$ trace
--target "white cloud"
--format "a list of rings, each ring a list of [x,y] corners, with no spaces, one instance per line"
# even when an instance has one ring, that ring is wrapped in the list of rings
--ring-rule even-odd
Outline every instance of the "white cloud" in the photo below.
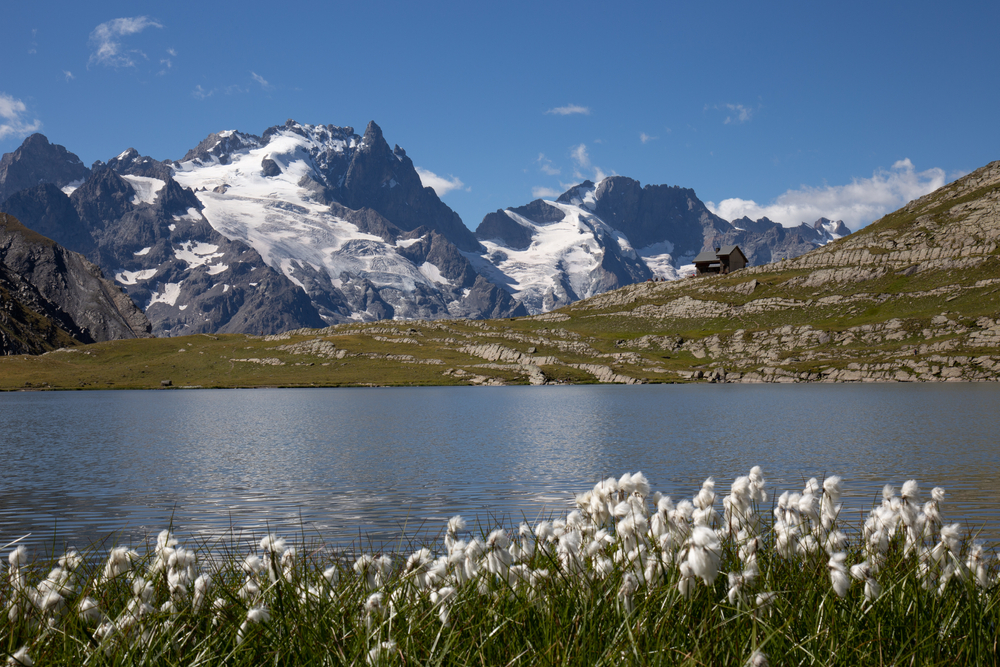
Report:
[[[572,104],[570,104],[565,106],[553,108],[546,111],[545,114],[552,114],[565,116],[575,114],[590,115],[590,108]]]
[[[273,86],[265,79],[263,77],[252,71],[251,72],[252,78],[258,83],[259,83],[264,90],[272,90]]]
[[[466,188],[464,184],[459,178],[452,176],[448,178],[441,177],[430,171],[419,167],[415,167],[422,184],[425,187],[431,187],[440,198],[453,190],[460,189],[471,190],[471,188]]]
[[[72,73],[71,71],[65,70],[64,69],[63,73],[67,82],[72,80],[76,78],[75,77]]]
[[[608,174],[601,168],[592,164],[585,144],[581,143],[571,149],[571,157],[576,166],[574,173],[574,177],[581,180],[590,179],[596,182],[604,179]],[[592,176],[587,176],[583,170],[592,170]]]
[[[946,181],[945,171],[936,167],[918,173],[909,158],[895,162],[889,170],[877,169],[871,178],[855,178],[847,185],[814,187],[806,186],[785,192],[768,205],[760,205],[753,201],[736,198],[723,200],[718,205],[706,201],[706,206],[714,213],[730,221],[746,216],[756,220],[765,216],[790,228],[804,222],[811,223],[822,217],[844,221],[852,230],[856,230],[911,201],[944,185]]]
[[[532,188],[532,196],[537,199],[540,198],[556,198],[562,194],[560,191],[547,187],[540,186]]]
[[[205,99],[211,96],[215,93],[215,89],[208,90],[204,89],[201,85],[196,85],[195,89],[192,92],[192,96],[198,99]]]
[[[552,166],[552,162],[542,153],[540,152],[536,161],[539,165],[540,170],[547,175],[560,175],[561,170]]]
[[[23,136],[35,132],[41,128],[41,121],[35,119],[29,122],[27,118],[28,114],[25,104],[20,100],[0,92],[0,140],[10,136]]]
[[[148,27],[163,28],[162,24],[145,16],[118,18],[98,25],[92,32],[90,36],[90,43],[93,49],[88,64],[96,63],[112,67],[131,67],[135,65],[135,56],[146,58],[144,53],[136,49],[124,49],[120,38],[141,32]]]
[[[705,104],[705,111],[711,109],[720,110],[725,112],[724,124],[742,124],[749,121],[752,117],[754,113],[754,109],[745,106],[741,104],[733,104],[711,105]]]
[[[650,141],[658,139],[659,137],[647,135],[644,131],[640,135],[640,139],[641,143],[645,144]]]

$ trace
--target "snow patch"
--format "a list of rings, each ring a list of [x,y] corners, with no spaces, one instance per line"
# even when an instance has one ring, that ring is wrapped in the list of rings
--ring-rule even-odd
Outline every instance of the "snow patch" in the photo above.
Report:
[[[222,264],[218,264],[216,265],[212,265],[208,267],[207,271],[209,275],[216,275],[221,273],[225,271],[229,268],[228,265]]]
[[[430,281],[430,282],[440,284],[449,284],[449,282],[441,273],[439,268],[435,265],[425,261],[419,268],[420,273]]]
[[[151,307],[154,303],[163,303],[169,306],[174,306],[180,295],[181,287],[181,283],[167,283],[163,285],[163,292],[154,292],[147,308]]]
[[[134,253],[132,253],[136,256],[144,256],[150,252],[152,248],[150,247],[146,247]]]
[[[177,308],[181,311],[183,311],[187,309],[188,307],[188,305],[182,305]]]
[[[141,281],[147,281],[155,275],[159,269],[156,268],[138,271],[124,271],[119,272],[115,275],[115,279],[119,282],[125,285],[134,285]]]
[[[646,264],[655,277],[670,280],[681,278],[676,267],[676,259],[673,255],[674,245],[668,240],[660,242],[640,249],[636,252]]]
[[[78,188],[84,183],[84,179],[79,179],[62,187],[61,191],[68,196],[70,195]]]
[[[174,254],[176,258],[187,263],[191,269],[208,264],[214,259],[222,257],[225,254],[218,252],[219,246],[207,243],[186,241],[181,243],[179,248],[174,248]]]
[[[395,244],[398,247],[406,248],[411,246],[419,242],[426,237],[422,236],[414,239],[398,239]]]
[[[156,178],[130,175],[123,175],[122,178],[130,183],[136,193],[132,201],[132,205],[138,205],[142,203],[153,204],[159,191],[165,186],[165,181]]]

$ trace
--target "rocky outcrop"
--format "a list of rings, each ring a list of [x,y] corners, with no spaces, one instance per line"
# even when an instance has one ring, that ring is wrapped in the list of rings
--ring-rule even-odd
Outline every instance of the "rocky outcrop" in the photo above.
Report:
[[[338,201],[351,209],[368,208],[376,211],[405,232],[424,227],[436,230],[463,251],[474,252],[482,249],[472,232],[464,225],[459,216],[440,200],[431,188],[423,186],[410,158],[397,145],[394,150],[389,148],[378,125],[372,120],[368,125],[356,151],[351,155],[342,184],[328,183]],[[396,184],[392,187],[385,187],[391,182]]]
[[[183,335],[199,333],[273,333],[287,329],[325,325],[305,293],[288,279],[266,265],[258,253],[245,244],[229,240],[214,230],[200,213],[201,204],[190,190],[182,187],[165,172],[131,150],[105,165],[99,164],[69,197],[50,183],[19,192],[0,205],[0,210],[16,213],[57,242],[88,257],[124,287],[132,300],[144,309],[156,335]],[[166,176],[150,201],[142,201],[127,178],[141,172]],[[115,167],[129,173],[119,174]]]
[[[46,137],[38,133],[28,136],[20,147],[11,153],[5,154],[0,158],[0,202],[21,190],[45,183],[51,183],[60,189],[87,178],[89,171],[79,158],[68,151],[62,146],[50,144]]]
[[[57,327],[74,340],[87,343],[151,336],[151,324],[123,291],[104,277],[98,267],[88,261],[80,254],[68,251],[52,241],[26,228],[14,217],[0,213],[0,266],[5,297],[4,310],[8,320],[14,312],[33,312],[40,316],[37,322],[39,333],[36,341],[17,343],[7,338],[4,343],[4,354],[42,351],[60,339],[52,327]]]

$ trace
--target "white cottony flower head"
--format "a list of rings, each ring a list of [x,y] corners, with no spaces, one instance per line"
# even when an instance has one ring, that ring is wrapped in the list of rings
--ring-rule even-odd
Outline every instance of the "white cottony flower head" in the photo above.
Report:
[[[769,591],[771,592],[763,592],[758,594],[755,599],[755,604],[756,612],[759,614],[765,611],[771,612],[774,603],[778,596],[777,592]]]
[[[903,485],[900,492],[901,497],[904,503],[911,504],[920,504],[921,502],[919,486],[916,480],[908,480]]]
[[[78,568],[83,562],[83,557],[74,549],[70,549],[59,559],[58,563],[60,567],[67,571],[72,571]]]
[[[704,510],[713,506],[715,501],[714,485],[715,486],[714,478],[709,477],[704,482],[700,491],[693,499],[693,504],[699,509]]]
[[[27,647],[25,646],[16,651],[8,660],[8,665],[27,667],[33,667],[35,663],[29,655],[27,651]]]
[[[767,501],[767,494],[765,488],[766,483],[760,466],[755,466],[750,469],[749,477],[751,484],[751,495],[752,499],[760,503]]]
[[[837,552],[832,554],[828,562],[828,567],[830,571],[831,581],[832,586],[836,594],[841,598],[845,597],[850,585],[851,580],[848,575],[845,563],[847,554],[844,552]]]
[[[692,568],[688,562],[685,560],[680,563],[679,569],[681,575],[678,581],[678,590],[682,597],[689,598],[694,588],[695,575]]]
[[[712,584],[717,576],[721,557],[721,545],[717,532],[703,526],[695,526],[688,541],[689,547],[687,561],[693,574],[701,578],[708,585]]]
[[[942,527],[940,531],[941,542],[950,552],[957,554],[961,548],[961,528],[959,523],[954,523]]]
[[[280,557],[287,550],[287,544],[286,539],[270,534],[261,539],[260,544],[261,549],[266,552],[271,552]]]
[[[622,583],[619,589],[618,596],[624,607],[627,614],[631,614],[634,608],[633,599],[634,594],[638,589],[639,584],[635,575],[630,572],[624,575]]]
[[[367,663],[370,665],[375,665],[380,663],[398,650],[395,642],[391,640],[380,643],[370,650],[367,656]]]
[[[647,497],[650,493],[650,486],[648,480],[642,472],[636,472],[631,477],[631,484],[633,488],[633,493],[643,498]]]
[[[241,644],[245,638],[247,630],[251,624],[262,624],[270,621],[270,615],[269,610],[265,607],[253,607],[248,610],[247,616],[239,628],[237,635],[237,644]]]
[[[192,611],[198,613],[202,606],[210,589],[212,583],[210,577],[206,574],[201,574],[195,579],[194,586],[194,594],[192,598]]]
[[[241,566],[244,572],[249,575],[254,575],[259,574],[264,570],[265,566],[261,558],[255,555],[252,555],[245,558]]]
[[[767,656],[759,650],[755,650],[748,659],[744,665],[744,667],[769,667],[769,662]]]
[[[836,504],[840,500],[842,493],[842,479],[838,476],[826,477],[823,483],[823,494],[830,499],[831,505]]]
[[[945,495],[945,489],[941,487],[933,487],[931,494],[933,500],[939,503],[944,501]]]
[[[78,615],[81,620],[88,624],[96,624],[104,621],[104,615],[100,610],[97,601],[90,597],[85,597],[78,602]]]
[[[624,494],[630,494],[634,492],[635,488],[632,479],[631,473],[625,473],[618,479],[618,489]]]
[[[453,534],[453,535],[463,531],[466,529],[466,521],[459,515],[455,515],[449,519],[447,526],[447,532]]]

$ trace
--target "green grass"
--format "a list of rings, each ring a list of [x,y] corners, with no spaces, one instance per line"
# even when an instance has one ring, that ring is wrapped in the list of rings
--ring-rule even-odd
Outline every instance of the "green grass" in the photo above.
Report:
[[[930,558],[907,555],[901,530],[894,530],[875,576],[882,593],[869,601],[861,582],[854,582],[842,598],[833,591],[826,551],[778,555],[772,500],[744,516],[743,527],[758,534],[757,577],[730,601],[727,572],[742,572],[749,565],[737,539],[722,532],[719,575],[710,584],[696,578],[687,596],[680,591],[681,563],[691,563],[695,527],[681,514],[671,517],[672,546],[640,531],[640,551],[628,551],[622,521],[612,518],[599,527],[584,514],[556,528],[557,537],[546,541],[547,527],[511,536],[535,547],[527,557],[506,546],[497,534],[450,533],[464,545],[441,545],[418,564],[404,552],[387,553],[378,578],[356,565],[354,556],[330,553],[319,544],[302,541],[294,554],[275,542],[269,549],[217,543],[201,545],[191,572],[184,571],[185,549],[169,543],[129,561],[126,571],[111,579],[101,578],[107,553],[88,552],[61,590],[61,602],[45,612],[34,600],[50,562],[10,567],[0,587],[0,656],[24,649],[35,664],[68,665],[305,665],[365,664],[374,650],[373,663],[391,665],[743,665],[759,650],[775,665],[996,665],[1000,606],[995,557],[978,584],[973,570],[962,569],[972,547],[961,543],[930,568],[940,579],[920,578],[920,564]],[[607,495],[610,504],[626,501],[649,522],[657,510],[643,490],[622,488]],[[864,528],[855,525],[845,549],[847,566],[873,557],[863,542]],[[199,609],[193,604],[194,574],[201,572],[213,582]],[[95,605],[100,617],[86,621],[79,612],[84,599]],[[959,573],[943,586],[939,584],[946,564],[960,564]],[[820,528],[807,522],[799,526],[802,534],[821,535]],[[514,564],[490,568],[490,553]],[[931,530],[921,544],[929,550],[939,540]],[[251,555],[260,557],[261,570],[243,565]],[[642,566],[660,559],[659,575]],[[611,539],[599,540],[598,527],[610,530]],[[773,593],[772,604],[760,603],[758,596]],[[154,567],[158,553],[168,566]],[[587,549],[572,551],[576,538]],[[384,641],[392,646],[379,654]]]
[[[906,276],[902,263],[874,279],[804,286],[812,271],[796,259],[723,276],[661,283],[643,283],[572,304],[555,314],[568,318],[560,322],[523,318],[476,322],[465,320],[355,323],[314,331],[300,331],[281,341],[242,335],[199,336],[104,343],[36,357],[0,357],[0,390],[43,389],[153,389],[167,379],[172,387],[302,387],[463,385],[484,380],[523,385],[529,376],[516,370],[483,367],[489,362],[461,351],[465,346],[495,343],[526,354],[555,357],[560,361],[542,368],[549,381],[580,384],[596,382],[595,375],[572,367],[572,363],[608,366],[616,373],[651,382],[682,382],[686,374],[713,364],[746,374],[776,364],[797,372],[815,369],[820,364],[839,369],[853,363],[890,362],[903,356],[913,360],[913,348],[926,344],[922,331],[942,312],[973,330],[979,317],[995,318],[1000,309],[1000,286],[976,284],[980,281],[1000,278],[1000,254],[977,256],[971,267],[929,263],[923,270]],[[958,237],[970,242],[985,235],[990,225],[971,222],[955,207],[996,199],[997,185],[967,189],[963,178],[931,195],[817,251],[823,253],[843,249],[886,251],[884,237],[892,237],[902,248],[935,245],[926,238],[935,235],[952,246]],[[907,335],[903,340],[860,341],[844,346],[832,342],[807,349],[789,347],[772,359],[737,354],[696,357],[691,352],[712,335],[727,339],[739,330],[778,337],[780,328],[810,326],[834,336],[859,326],[882,323],[899,319]],[[644,306],[666,306],[680,298],[725,306],[724,315],[683,317],[634,312]],[[277,350],[284,344],[310,342],[318,337],[349,354],[341,360]],[[686,347],[667,354],[657,348],[637,349],[627,342],[648,335],[684,338]],[[950,356],[1000,356],[1000,349],[979,345],[957,334],[957,346],[943,351]],[[54,328],[46,345],[74,345]],[[249,358],[277,358],[278,367],[235,360]],[[755,311],[767,298],[792,306]],[[438,360],[438,364],[411,364],[397,355],[411,355],[419,360]],[[751,295],[737,291],[751,280],[758,281]],[[628,350],[640,358],[615,359],[612,355]],[[935,334],[929,345],[948,341],[949,334]],[[816,357],[799,363],[790,360],[807,353]],[[8,338],[18,338],[18,327],[8,327]],[[842,297],[838,304],[819,300],[832,296]],[[564,344],[574,342],[586,344],[586,351]],[[398,342],[405,337],[420,344]]]

